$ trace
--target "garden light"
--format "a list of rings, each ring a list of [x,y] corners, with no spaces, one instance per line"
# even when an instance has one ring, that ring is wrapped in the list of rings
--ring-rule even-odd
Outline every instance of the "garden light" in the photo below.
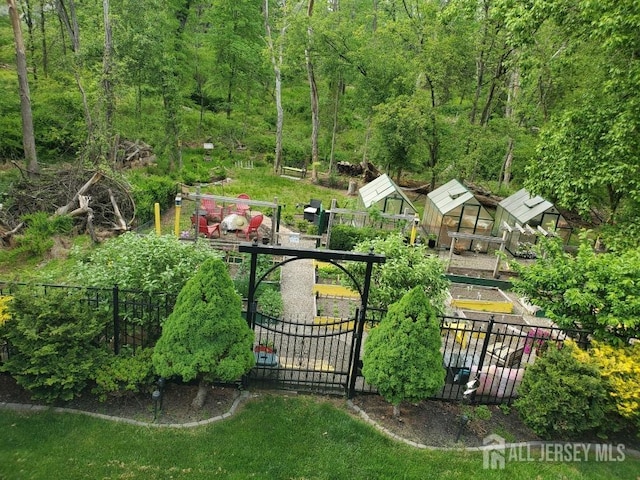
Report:
[[[154,403],[154,422],[157,418],[158,408],[160,400],[161,400],[162,393],[158,390],[154,390],[152,394],[152,399]]]

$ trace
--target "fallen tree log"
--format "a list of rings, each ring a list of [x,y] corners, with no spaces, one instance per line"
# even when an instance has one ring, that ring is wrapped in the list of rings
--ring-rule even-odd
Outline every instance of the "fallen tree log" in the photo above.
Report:
[[[102,172],[95,172],[89,181],[86,182],[74,196],[72,200],[62,207],[58,208],[55,213],[58,215],[63,215],[67,213],[75,204],[78,200],[80,196],[84,195],[90,188],[102,178]]]

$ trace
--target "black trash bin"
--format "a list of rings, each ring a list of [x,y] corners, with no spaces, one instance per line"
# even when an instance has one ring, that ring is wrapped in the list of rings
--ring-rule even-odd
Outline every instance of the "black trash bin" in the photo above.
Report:
[[[320,200],[315,199],[311,199],[309,203],[304,206],[304,219],[310,222],[317,223],[317,219],[318,219],[317,215],[321,209],[322,204]]]

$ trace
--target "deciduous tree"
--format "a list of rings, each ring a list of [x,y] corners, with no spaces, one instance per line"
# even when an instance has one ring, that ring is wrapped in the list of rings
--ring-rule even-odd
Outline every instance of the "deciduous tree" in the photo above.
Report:
[[[25,48],[20,23],[20,17],[15,0],[7,0],[8,8],[14,35],[14,39],[16,52],[16,62],[18,75],[22,122],[22,132],[24,153],[29,171],[36,174],[38,170],[38,164],[36,152],[35,139],[31,106],[31,98],[27,70],[27,65]]]
[[[385,309],[391,304],[399,301],[403,295],[418,285],[424,290],[436,312],[440,313],[444,312],[444,304],[448,290],[449,282],[444,275],[444,264],[437,257],[430,255],[425,245],[418,245],[410,246],[404,243],[404,238],[399,234],[394,234],[383,239],[379,238],[359,243],[354,247],[354,251],[368,252],[372,249],[376,254],[384,254],[387,261],[383,264],[374,265],[369,300],[370,305],[379,308]],[[346,268],[357,278],[363,278],[365,269],[364,264],[354,262]]]
[[[640,281],[640,249],[630,250],[621,254],[609,253],[597,254],[587,240],[583,240],[576,255],[564,252],[561,243],[558,239],[546,239],[542,238],[539,247],[540,257],[530,266],[516,266],[520,274],[518,279],[514,282],[514,289],[542,308],[548,317],[563,327],[585,329],[593,333],[594,337],[614,344],[623,343],[630,338],[640,336],[640,299],[636,288]]]

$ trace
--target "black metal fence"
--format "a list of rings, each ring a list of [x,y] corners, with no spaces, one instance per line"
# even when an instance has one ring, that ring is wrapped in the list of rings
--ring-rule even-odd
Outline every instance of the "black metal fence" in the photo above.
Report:
[[[468,382],[474,379],[479,380],[479,386],[474,395],[474,400],[479,403],[510,403],[517,395],[517,389],[523,377],[526,366],[532,364],[547,348],[561,348],[566,339],[573,339],[581,348],[587,348],[589,335],[586,331],[566,329],[550,326],[531,325],[524,322],[497,321],[491,314],[487,320],[473,319],[446,316],[441,318],[441,351],[443,359],[443,367],[446,371],[445,387],[433,398],[447,400],[462,400]],[[358,382],[360,393],[376,393],[376,389],[363,380]],[[366,327],[370,328],[376,324],[384,312],[378,311],[376,317],[368,319]]]
[[[294,321],[270,317],[257,312],[254,351],[257,365],[247,377],[249,383],[300,390],[332,393],[341,392],[348,395],[377,393],[376,388],[368,384],[361,373],[363,348],[356,352],[356,337],[360,332],[356,320],[359,316],[357,311],[347,318],[321,322],[305,319]],[[480,385],[475,394],[475,401],[482,403],[507,403],[515,398],[526,367],[548,348],[561,347],[564,340],[571,338],[584,348],[588,342],[588,332],[530,325],[522,321],[498,321],[487,314],[487,320],[455,317],[441,317],[441,349],[446,378],[445,386],[434,398],[446,400],[461,400],[468,381],[477,377]],[[149,293],[119,289],[116,285],[112,289],[75,287],[55,285],[30,285],[35,299],[55,289],[82,290],[90,306],[109,312],[110,317],[99,340],[118,354],[122,348],[138,349],[153,346],[161,334],[161,323],[171,313],[176,299],[174,295]],[[362,331],[362,347],[366,344],[367,333],[384,318],[385,311],[369,307]],[[25,284],[0,284],[0,296],[10,295]],[[10,354],[8,347],[0,343],[0,362]]]
[[[161,323],[171,313],[177,296],[164,293],[152,294],[141,291],[119,289],[117,285],[109,289],[101,288],[57,285],[14,283],[0,284],[0,296],[11,296],[18,288],[30,288],[35,302],[39,296],[45,296],[55,290],[80,291],[84,293],[87,303],[93,308],[108,313],[109,320],[105,323],[103,332],[97,341],[105,344],[117,355],[123,347],[134,350],[153,346],[161,334]],[[6,345],[0,345],[0,361],[10,355],[10,348]]]
[[[363,331],[362,350],[356,351],[358,329],[356,323],[357,313],[350,318],[309,322],[306,318],[296,321],[273,318],[258,314],[255,329],[256,340],[254,349],[257,364],[249,376],[249,382],[273,387],[318,392],[341,392],[349,396],[360,394],[376,394],[378,389],[367,383],[361,372],[363,351],[369,331],[383,319],[385,311],[371,308],[368,312]],[[446,372],[445,387],[432,398],[450,401],[462,400],[468,381],[479,379],[479,386],[474,395],[474,401],[480,403],[510,403],[517,395],[517,389],[524,375],[524,369],[547,349],[561,347],[566,338],[572,338],[583,347],[587,346],[587,332],[531,325],[523,321],[498,321],[488,315],[486,320],[444,316],[440,318],[442,365]]]

